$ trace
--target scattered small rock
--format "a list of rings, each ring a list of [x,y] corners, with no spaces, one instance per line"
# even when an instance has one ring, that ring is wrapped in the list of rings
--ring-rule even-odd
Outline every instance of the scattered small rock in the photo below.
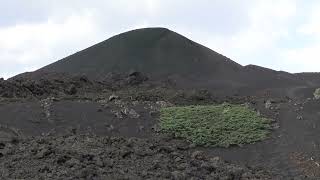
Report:
[[[151,117],[157,117],[159,114],[159,112],[155,111],[150,111],[149,113]]]
[[[140,125],[139,128],[139,132],[143,131],[145,128],[144,126]]]
[[[157,124],[156,123],[153,127],[152,125],[152,130],[156,132],[160,132],[161,131],[161,127]]]
[[[170,107],[173,106],[171,103],[163,101],[157,101],[156,104],[160,106],[160,108]]]
[[[133,109],[130,109],[126,108],[122,110],[123,114],[124,114],[129,117],[131,118],[135,118],[133,119],[138,118],[141,116]]]
[[[46,121],[52,122],[51,117],[51,109],[52,103],[53,103],[55,98],[51,97],[47,97],[49,98],[46,98],[40,101],[40,104],[43,109],[45,117],[48,120]]]
[[[104,167],[104,164],[100,157],[95,157],[94,160],[96,165],[98,165],[100,167]]]
[[[120,99],[119,96],[118,96],[114,94],[113,94],[109,97],[109,101],[111,101],[115,100]]]
[[[140,72],[135,71],[131,71],[130,73],[129,71],[128,77],[126,79],[126,83],[130,85],[137,85],[142,83],[148,80],[148,77],[142,73]]]
[[[298,120],[303,120],[303,116],[300,115],[298,116],[297,117]]]
[[[313,96],[314,94],[314,99],[319,100],[320,98],[320,88],[318,88],[314,91]]]
[[[43,149],[41,149],[36,155],[36,157],[40,159],[45,157],[51,154],[51,151],[49,149],[45,148]]]
[[[178,171],[174,171],[171,173],[174,180],[184,180],[186,178],[186,174],[182,172]]]
[[[108,131],[113,131],[115,129],[113,125],[105,124],[107,125],[105,125]]]
[[[196,151],[191,154],[191,158],[194,159],[203,160],[204,158],[204,152],[202,151]]]
[[[73,85],[71,85],[66,89],[66,93],[70,95],[75,95],[77,93],[77,89],[75,85],[71,84]]]
[[[271,100],[267,100],[265,103],[265,107],[266,109],[270,109],[272,107],[272,103]]]
[[[281,126],[277,123],[273,123],[275,124],[272,124],[272,129],[279,129],[280,127]]]
[[[115,117],[119,119],[122,119],[125,114],[121,111],[113,110],[113,109],[109,111],[113,114],[114,114]]]

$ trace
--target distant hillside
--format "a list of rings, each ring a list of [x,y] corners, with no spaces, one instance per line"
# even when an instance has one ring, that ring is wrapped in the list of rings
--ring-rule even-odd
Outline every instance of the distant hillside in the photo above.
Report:
[[[100,77],[105,75],[110,72],[120,72],[127,73],[133,70],[151,74],[156,77],[177,74],[185,76],[206,76],[204,77],[233,73],[242,69],[240,65],[225,57],[170,30],[163,28],[145,28],[131,31],[117,35],[107,40],[93,46],[40,69],[42,71],[76,73],[81,73],[93,77]]]
[[[134,30],[120,34],[79,52],[51,64],[31,73],[25,73],[16,77],[42,77],[46,74],[51,73],[84,74],[93,79],[102,79],[110,73],[128,73],[134,71],[146,73],[154,79],[160,79],[173,77],[182,84],[190,87],[197,86],[212,87],[216,89],[221,89],[228,87],[232,89],[240,87],[266,88],[271,87],[282,87],[290,85],[301,85],[306,83],[305,79],[298,75],[280,71],[276,71],[254,65],[242,66],[228,58],[181,35],[165,28],[147,28]]]
[[[308,82],[308,85],[315,86],[319,86],[320,84],[320,73],[318,72],[311,72],[307,73],[296,73],[297,77],[298,76],[302,79],[304,80],[302,81]]]

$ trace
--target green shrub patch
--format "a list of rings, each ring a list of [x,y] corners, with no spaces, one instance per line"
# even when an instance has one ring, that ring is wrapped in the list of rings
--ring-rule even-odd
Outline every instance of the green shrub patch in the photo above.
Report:
[[[251,143],[265,139],[270,132],[271,127],[270,125],[271,121],[261,116],[253,110],[243,105],[232,105],[227,103],[219,105],[197,106],[174,107],[162,108],[160,114],[160,124],[161,130],[168,133],[172,133],[177,137],[185,138],[193,143],[199,145],[217,147],[228,147],[231,145],[241,145]]]

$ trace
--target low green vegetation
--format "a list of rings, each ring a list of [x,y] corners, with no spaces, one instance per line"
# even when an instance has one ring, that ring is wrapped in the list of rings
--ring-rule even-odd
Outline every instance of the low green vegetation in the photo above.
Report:
[[[160,120],[160,126],[163,132],[172,133],[177,137],[185,138],[193,143],[199,145],[215,147],[228,147],[231,145],[239,145],[251,143],[265,139],[268,135],[271,128],[270,124],[270,120],[259,116],[255,111],[245,106],[238,105],[224,104],[218,105],[198,106],[170,107],[161,109]]]
[[[314,94],[314,98],[318,100],[319,98],[320,100],[320,88],[319,88],[315,90]]]

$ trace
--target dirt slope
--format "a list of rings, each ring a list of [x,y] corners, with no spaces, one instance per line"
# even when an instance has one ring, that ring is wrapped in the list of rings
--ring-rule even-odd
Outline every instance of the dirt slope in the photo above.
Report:
[[[229,59],[174,32],[164,28],[148,28],[135,30],[120,34],[100,43],[38,70],[41,71],[79,73],[85,74],[91,77],[100,77],[112,72],[118,72],[127,73],[132,70],[138,71],[150,74],[156,77],[178,74],[182,76],[201,76],[210,77],[217,75],[234,73],[239,70],[242,66]]]

